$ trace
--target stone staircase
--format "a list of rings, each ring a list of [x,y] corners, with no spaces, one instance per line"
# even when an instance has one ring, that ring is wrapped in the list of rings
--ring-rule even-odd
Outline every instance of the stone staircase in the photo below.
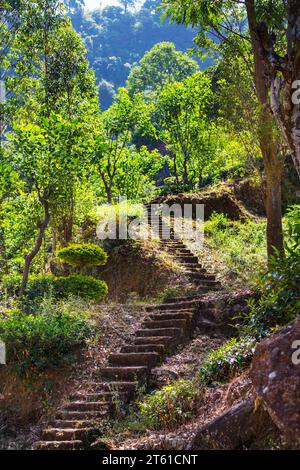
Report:
[[[172,299],[162,304],[149,305],[145,307],[145,317],[141,326],[135,333],[131,341],[123,345],[118,352],[109,355],[107,366],[100,368],[94,380],[86,383],[85,392],[76,392],[70,397],[70,401],[57,412],[54,419],[42,433],[41,440],[34,445],[34,449],[47,450],[60,450],[89,449],[100,433],[101,421],[113,416],[119,407],[133,400],[141,387],[147,387],[151,373],[151,369],[162,363],[166,356],[171,354],[190,339],[194,328],[195,315],[199,309],[201,294],[218,288],[219,284],[213,275],[207,273],[198,262],[198,258],[191,253],[182,242],[174,239],[174,233],[166,240],[161,238],[165,228],[164,224],[160,217],[156,227],[160,235],[161,248],[171,253],[181,262],[191,280],[196,283],[200,293],[193,297]],[[209,312],[203,311],[203,332],[214,329],[214,324],[209,317]],[[199,329],[199,319],[197,323]]]

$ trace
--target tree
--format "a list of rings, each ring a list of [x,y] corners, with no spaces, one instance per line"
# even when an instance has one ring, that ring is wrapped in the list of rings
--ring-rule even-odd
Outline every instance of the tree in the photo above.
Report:
[[[150,98],[155,93],[159,91],[166,85],[176,81],[179,82],[198,71],[199,67],[196,61],[192,59],[185,53],[176,50],[174,44],[169,42],[162,42],[155,45],[151,50],[146,53],[140,61],[138,66],[134,68],[129,75],[126,85],[131,95],[141,92],[146,96],[150,94]]]
[[[132,136],[132,132],[138,128],[142,135],[146,133],[151,135],[154,131],[150,118],[149,110],[147,106],[142,100],[140,94],[131,99],[126,88],[121,88],[113,103],[109,109],[102,114],[101,120],[102,122],[98,134],[94,151],[94,162],[103,184],[108,202],[111,203],[113,198],[116,179],[120,165],[127,158]]]
[[[134,6],[135,4],[135,0],[120,0],[120,2],[124,7],[124,11],[126,15],[127,13],[128,7]]]
[[[250,0],[245,2],[226,1],[208,2],[201,0],[197,2],[188,2],[181,0],[163,0],[162,5],[167,16],[171,15],[176,22],[194,26],[198,28],[197,44],[203,47],[211,47],[214,37],[217,43],[229,42],[234,38],[238,37],[242,40],[249,40],[243,20],[248,19],[253,57],[253,77],[256,95],[260,106],[260,111],[258,119],[259,139],[260,147],[263,157],[266,179],[267,242],[269,256],[273,255],[278,250],[283,253],[282,210],[281,185],[283,162],[282,147],[278,143],[278,132],[276,128],[270,102],[270,88],[268,64],[261,54],[261,48],[262,36],[259,41],[259,28],[258,17],[262,19],[263,15],[275,18],[273,24],[274,28],[277,19],[280,25],[285,15],[282,9],[283,3],[279,2],[259,1]],[[242,41],[235,52],[243,57]],[[260,10],[260,15],[256,16],[255,6]]]
[[[157,114],[158,122],[158,128],[160,137],[166,144],[168,149],[173,156],[173,170],[178,184],[180,176],[186,188],[196,181],[201,184],[201,180],[203,169],[209,156],[210,139],[209,138],[209,123],[207,119],[207,107],[212,95],[211,85],[210,81],[203,72],[199,72],[187,78],[182,82],[177,82],[165,86],[162,90],[158,97],[158,110]]]

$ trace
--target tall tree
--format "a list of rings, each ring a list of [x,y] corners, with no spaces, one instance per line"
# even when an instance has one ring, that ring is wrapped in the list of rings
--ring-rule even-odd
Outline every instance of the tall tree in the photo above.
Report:
[[[151,50],[146,53],[140,61],[138,66],[134,67],[128,77],[127,86],[130,94],[141,92],[146,96],[151,96],[156,92],[160,91],[163,86],[177,81],[179,82],[198,71],[199,67],[196,61],[189,57],[188,54],[176,50],[174,44],[169,42],[162,42],[155,45]]]
[[[258,120],[260,148],[263,156],[266,179],[267,241],[269,255],[273,255],[275,250],[283,251],[282,210],[281,183],[283,164],[283,156],[277,139],[278,133],[275,124],[270,101],[270,84],[268,80],[268,69],[267,62],[262,59],[259,42],[255,30],[257,26],[257,19],[253,14],[253,8],[255,3],[260,5],[268,16],[272,10],[274,13],[273,3],[267,0],[257,2],[250,0],[245,2],[225,1],[209,2],[202,0],[196,2],[179,0],[163,0],[162,5],[167,16],[171,15],[174,21],[199,28],[196,40],[199,46],[210,47],[215,37],[217,43],[230,42],[232,37],[251,41],[254,58],[253,76],[257,98],[260,105],[260,111]],[[277,14],[275,19],[279,20],[278,9],[281,5],[279,1],[274,4]],[[242,42],[235,52],[243,57]],[[250,39],[247,35],[247,30],[244,19],[248,20],[250,32]]]

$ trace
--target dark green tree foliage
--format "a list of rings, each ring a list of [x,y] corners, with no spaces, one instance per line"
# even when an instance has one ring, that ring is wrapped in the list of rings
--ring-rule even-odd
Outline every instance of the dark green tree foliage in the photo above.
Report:
[[[161,14],[157,10],[161,0],[149,0],[144,2],[141,9],[135,10],[130,8],[125,11],[123,7],[112,6],[86,13],[79,10],[74,11],[71,15],[74,28],[83,36],[88,52],[88,58],[96,74],[97,81],[100,85],[100,96],[101,108],[105,109],[111,104],[113,96],[119,87],[124,86],[129,73],[145,53],[151,49],[156,43],[164,41],[172,41],[178,50],[185,51],[193,45],[193,31],[182,26],[161,21]]]

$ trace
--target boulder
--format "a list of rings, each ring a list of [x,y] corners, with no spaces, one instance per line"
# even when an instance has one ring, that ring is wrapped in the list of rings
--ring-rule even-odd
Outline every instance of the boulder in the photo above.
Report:
[[[230,408],[207,424],[199,428],[191,444],[190,448],[194,450],[240,450],[246,448],[250,448],[252,443],[265,438],[272,433],[274,429],[274,425],[267,412],[262,405],[256,406],[254,398],[249,398]]]
[[[300,318],[298,318],[274,334],[262,341],[257,347],[254,354],[250,375],[254,387],[257,393],[262,399],[272,418],[288,442],[297,445],[300,443],[300,367],[299,360],[300,354],[296,351],[300,346]]]

